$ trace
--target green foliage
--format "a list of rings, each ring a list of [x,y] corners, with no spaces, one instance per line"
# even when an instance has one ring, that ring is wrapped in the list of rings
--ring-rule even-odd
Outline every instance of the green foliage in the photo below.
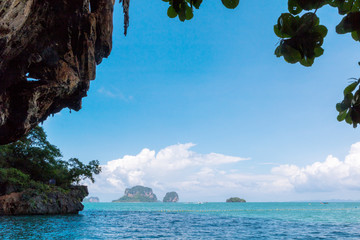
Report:
[[[25,174],[22,172],[14,168],[0,168],[0,195],[7,194],[8,194],[14,191],[21,191],[28,187],[30,178],[29,175]]]
[[[28,188],[44,189],[44,184],[48,184],[50,179],[56,180],[56,185],[67,189],[73,183],[77,183],[87,178],[94,182],[93,174],[99,174],[101,170],[98,160],[93,160],[88,164],[84,164],[75,158],[65,161],[61,159],[62,155],[58,148],[47,141],[45,131],[40,127],[36,127],[31,131],[18,141],[4,146],[0,146],[0,195],[12,189],[16,191]]]
[[[193,8],[199,9],[200,5],[202,4],[203,0],[163,0],[164,2],[168,2],[170,6],[168,7],[167,14],[170,18],[173,18],[178,17],[180,21],[184,22],[185,20],[189,20],[193,18]],[[230,9],[233,9],[237,7],[239,3],[239,0],[221,0],[224,6]]]
[[[94,184],[94,179],[93,174],[99,174],[101,171],[101,167],[99,166],[99,162],[98,160],[94,160],[90,161],[87,165],[84,164],[76,158],[71,158],[68,162],[68,167],[67,165],[68,173],[68,178],[69,178],[71,182],[79,183],[82,180],[86,180],[84,179],[89,178]]]
[[[360,41],[360,0],[288,0],[288,13],[282,13],[278,19],[277,24],[274,25],[274,33],[280,38],[279,45],[275,50],[276,57],[283,57],[285,61],[292,64],[299,63],[304,66],[308,67],[312,66],[316,58],[320,57],[324,52],[322,45],[328,32],[327,27],[319,24],[320,20],[316,14],[318,10],[327,5],[337,9],[340,15],[345,15],[341,21],[336,27],[336,32],[339,34],[351,33],[352,38],[356,41]],[[198,10],[203,0],[162,0],[170,5],[167,11],[167,15],[171,18],[178,18],[182,21],[193,19],[193,6]],[[349,93],[344,96],[344,100],[336,106],[339,112],[338,121],[344,120],[355,127],[360,123],[358,105],[358,91],[354,95]],[[239,0],[221,0],[224,6],[230,9],[236,8],[239,4]],[[304,13],[300,16],[303,11]]]
[[[274,31],[277,36],[281,38],[279,46],[275,49],[275,55],[279,57],[283,56],[286,61],[290,63],[301,62],[299,63],[305,66],[312,66],[314,59],[322,55],[324,51],[321,46],[327,33],[327,29],[324,25],[319,25],[319,19],[316,15],[317,10],[326,5],[337,8],[340,15],[346,15],[336,27],[336,32],[339,34],[351,33],[352,38],[356,41],[359,41],[360,35],[360,0],[288,0],[288,7],[289,13],[284,13],[279,17],[278,22],[274,27]],[[303,14],[301,18],[297,15],[304,11],[314,11]]]
[[[61,156],[60,150],[55,146],[50,144],[46,139],[46,135],[41,127],[35,127],[32,131],[18,141],[4,146],[0,146],[0,167],[7,168],[15,168],[29,175],[31,179],[38,181],[44,181],[44,179],[50,179],[53,174],[53,171],[58,167],[59,159]]]
[[[223,5],[226,7],[230,9],[234,9],[238,6],[239,2],[239,0],[222,0]]]
[[[355,129],[360,122],[360,90],[358,89],[356,90],[360,82],[360,79],[355,79],[355,81],[348,85],[344,90],[343,95],[344,93],[344,98],[342,102],[336,104],[336,109],[339,113],[337,117],[338,122],[339,121],[344,121],[349,124],[352,124]]]
[[[322,7],[328,5],[337,9],[340,15],[345,15],[341,21],[336,27],[336,32],[339,34],[351,33],[352,38],[356,41],[360,41],[360,0],[288,0],[288,7],[289,13],[283,13],[279,18],[278,22],[274,27],[274,31],[277,36],[281,38],[279,46],[275,49],[275,55],[279,57],[283,56],[286,61],[290,63],[300,62],[303,66],[311,66],[316,58],[322,55],[324,51],[321,46],[327,33],[327,29],[324,25],[319,25],[319,19],[316,15],[316,11]],[[343,121],[356,127],[360,122],[360,94],[358,87],[360,79],[356,80],[346,87],[344,91],[344,98],[342,102],[336,104],[336,108],[339,113],[337,119],[339,121]],[[298,15],[303,11],[315,11],[304,13],[300,19]]]
[[[189,20],[193,18],[193,8],[194,6],[197,10],[199,8],[202,2],[202,0],[163,0],[164,2],[168,2],[170,6],[169,7],[167,11],[167,15],[171,18],[174,18],[178,16],[179,20],[182,21]]]
[[[127,188],[125,191],[125,194],[140,195],[152,194],[153,192],[151,188],[138,185],[139,186],[135,186],[131,188]]]
[[[360,0],[288,0],[288,13],[282,13],[278,19],[277,24],[274,25],[274,32],[280,39],[279,44],[275,50],[276,57],[283,57],[285,61],[292,64],[299,63],[304,66],[308,67],[312,66],[316,58],[321,56],[324,52],[322,46],[328,31],[325,25],[320,25],[320,19],[315,13],[321,8],[327,5],[337,8],[339,15],[345,15],[341,21],[336,27],[336,32],[339,34],[351,33],[352,38],[356,41],[360,41]],[[360,90],[355,91],[359,84],[360,79],[347,86],[344,91],[344,100],[336,105],[336,108],[339,113],[337,117],[338,121],[344,121],[356,127],[360,120]],[[193,15],[188,19],[184,16],[188,8],[192,10],[193,5],[199,9],[202,0],[162,0],[170,3],[168,15],[173,18],[177,16],[182,21],[191,19]],[[235,8],[239,5],[239,0],[221,0],[224,6],[231,9]]]
[[[321,46],[322,46],[324,37],[327,35],[327,29],[324,25],[319,25],[319,19],[315,13],[307,13],[301,16],[295,16],[290,13],[283,13],[279,18],[277,23],[274,27],[275,34],[282,39],[274,54],[278,57],[283,56],[286,61],[290,63],[299,63],[305,66],[311,66],[313,63],[315,58],[321,56],[324,51]],[[292,12],[298,12],[298,8],[297,11]]]
[[[227,198],[226,202],[246,202],[246,200],[238,197],[232,197],[228,199]]]

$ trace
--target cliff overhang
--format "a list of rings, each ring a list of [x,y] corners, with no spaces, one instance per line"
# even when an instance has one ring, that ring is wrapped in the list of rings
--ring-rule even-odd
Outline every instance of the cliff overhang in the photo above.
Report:
[[[17,140],[49,116],[58,112],[64,108],[68,108],[77,111],[81,108],[82,98],[86,96],[91,80],[95,79],[96,65],[101,63],[102,59],[110,54],[112,47],[113,13],[114,0],[1,0],[0,5],[0,145],[9,143]]]

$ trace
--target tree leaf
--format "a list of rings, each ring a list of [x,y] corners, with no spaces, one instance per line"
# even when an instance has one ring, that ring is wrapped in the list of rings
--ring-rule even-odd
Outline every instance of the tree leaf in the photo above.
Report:
[[[281,52],[281,48],[279,45],[275,50],[275,54],[277,57],[281,57],[282,56]]]
[[[320,56],[324,53],[324,49],[320,47],[317,47],[314,49],[315,57],[319,57]]]
[[[319,25],[315,27],[314,30],[320,34],[322,38],[326,37],[327,33],[328,33],[328,29],[323,25]]]
[[[186,19],[186,10],[185,6],[181,6],[180,10],[178,14],[180,21],[184,22]]]
[[[346,115],[345,120],[348,124],[352,124],[353,122],[351,116],[351,110],[352,112],[351,108],[348,113]]]
[[[283,43],[281,50],[282,55],[283,55],[285,60],[290,63],[295,63],[301,60],[301,53],[296,49],[288,45],[284,44]]]
[[[343,111],[345,110],[343,109],[342,108],[342,104],[341,103],[337,103],[336,105],[336,109],[339,113]]]
[[[298,14],[303,10],[298,3],[297,0],[289,0],[288,3],[288,9],[290,13],[296,15]]]
[[[346,118],[347,114],[347,112],[345,111],[338,114],[340,115],[337,116],[337,120],[340,122],[344,120]]]
[[[239,2],[239,0],[222,0],[223,5],[227,8],[232,9],[236,8],[238,6]]]
[[[290,36],[281,32],[279,29],[277,24],[275,25],[274,26],[274,32],[278,37],[283,38],[289,38]]]
[[[352,37],[355,41],[359,41],[359,31],[355,31],[351,32]]]
[[[343,92],[344,93],[344,97],[345,96],[353,92],[359,83],[357,82],[358,81],[354,82],[349,85],[345,88]]]
[[[294,16],[289,13],[283,13],[278,19],[277,26],[281,34],[285,34],[289,36],[290,37],[294,36],[295,32],[296,34],[296,29],[293,28],[294,25],[298,25],[293,22],[298,20],[295,20]]]
[[[302,24],[305,24],[309,26],[315,26],[319,25],[320,20],[319,19],[315,13],[309,12],[301,16],[300,20]]]
[[[193,2],[193,6],[197,9],[199,9],[200,6],[202,2],[202,0],[194,0]]]
[[[175,10],[171,5],[168,9],[167,14],[170,18],[174,18],[178,15],[177,14]]]
[[[313,58],[305,57],[300,60],[300,64],[302,64],[304,66],[308,67],[312,66],[312,65],[314,62],[314,56]]]
[[[187,6],[186,5],[186,10],[185,14],[186,20],[189,20],[193,18],[193,12],[191,7]]]

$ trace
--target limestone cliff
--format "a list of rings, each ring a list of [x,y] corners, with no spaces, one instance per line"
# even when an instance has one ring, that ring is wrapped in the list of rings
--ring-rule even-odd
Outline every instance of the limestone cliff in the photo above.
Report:
[[[114,202],[157,202],[157,198],[155,194],[153,192],[151,188],[140,186],[134,186],[136,187],[128,188],[126,189],[124,195],[124,196],[117,200],[112,201]]]
[[[163,202],[177,202],[179,201],[179,197],[177,193],[175,192],[167,192],[163,199]]]
[[[25,215],[48,214],[76,214],[84,208],[81,202],[88,195],[88,191],[86,186],[74,186],[66,191],[55,188],[53,191],[41,192],[37,191],[39,190],[30,189],[20,192],[14,192],[7,195],[0,196],[0,215]]]
[[[0,144],[5,144],[17,140],[35,126],[46,119],[50,115],[58,112],[65,107],[77,111],[81,108],[81,101],[89,89],[89,82],[95,78],[96,64],[101,63],[102,59],[110,54],[112,46],[113,14],[114,0],[0,0]]]

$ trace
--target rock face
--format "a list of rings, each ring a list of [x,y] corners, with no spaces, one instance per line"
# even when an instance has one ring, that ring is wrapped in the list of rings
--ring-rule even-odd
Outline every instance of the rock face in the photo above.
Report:
[[[179,197],[177,193],[175,192],[170,192],[166,193],[166,194],[163,199],[163,202],[177,202],[179,201]]]
[[[227,198],[226,202],[246,202],[246,200],[244,199],[242,199],[238,197],[232,197],[228,199]]]
[[[129,189],[128,187],[125,191],[124,196],[117,200],[113,200],[113,202],[157,202],[157,198],[155,194],[153,192],[151,188],[140,186],[136,186]]]
[[[113,14],[114,0],[0,0],[0,144],[5,144],[17,140],[35,126],[46,119],[50,115],[56,113],[66,107],[78,111],[81,107],[81,101],[89,88],[89,82],[95,78],[96,64],[101,63],[102,59],[110,54],[112,46]]]
[[[75,186],[66,192],[57,190],[46,192],[41,192],[31,189],[26,190],[22,192],[16,192],[6,195],[0,196],[0,215],[27,215],[50,214],[76,214],[84,208],[81,202],[88,194],[87,186]]]
[[[84,199],[83,202],[86,203],[96,203],[100,202],[99,198],[97,197],[88,197]]]

